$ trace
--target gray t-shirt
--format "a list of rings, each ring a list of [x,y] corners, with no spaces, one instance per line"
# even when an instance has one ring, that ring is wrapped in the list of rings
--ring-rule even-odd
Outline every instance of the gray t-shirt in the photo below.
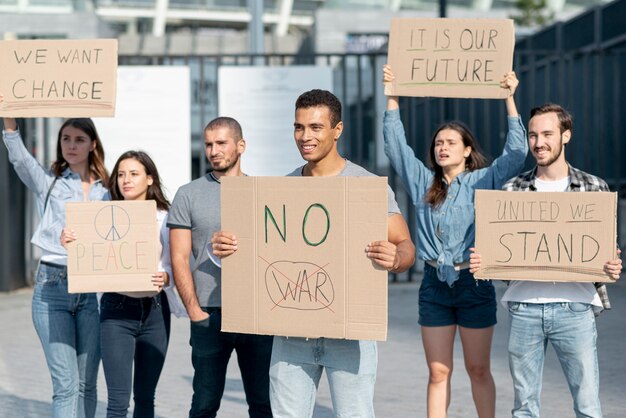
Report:
[[[213,234],[221,229],[220,206],[220,183],[209,173],[204,176],[193,181],[179,188],[175,196],[170,209],[167,225],[171,229],[179,228],[191,230],[192,240],[192,252],[194,259],[190,267],[192,272],[197,296],[201,307],[221,307],[221,270],[208,258],[207,247]]]
[[[346,159],[346,163],[344,169],[337,176],[356,177],[377,176],[362,167],[353,163]],[[401,213],[399,208],[395,199],[395,195],[392,189],[388,185],[388,216]],[[303,165],[287,175],[289,176],[302,176],[304,165]]]

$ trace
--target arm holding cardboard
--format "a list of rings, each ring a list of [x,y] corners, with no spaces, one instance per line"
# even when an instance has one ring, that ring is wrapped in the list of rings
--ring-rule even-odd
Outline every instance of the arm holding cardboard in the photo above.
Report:
[[[175,285],[186,309],[189,317],[191,321],[198,322],[206,319],[209,315],[201,309],[197,296],[189,263],[192,245],[191,229],[173,228],[170,231],[170,252]]]
[[[617,259],[607,261],[604,265],[604,272],[608,275],[610,279],[614,280],[618,280],[620,278],[620,274],[622,270],[622,261],[620,257],[621,252],[618,248],[617,253]],[[475,248],[470,248],[471,253],[469,263],[469,269],[470,273],[475,274],[481,267],[481,255],[477,252]]]
[[[366,256],[391,273],[400,273],[409,269],[415,263],[415,247],[411,239],[408,227],[402,215],[398,214],[394,214],[388,218],[388,241],[375,241],[369,244],[366,248]]]
[[[502,80],[500,82],[500,87],[504,89],[508,89],[509,93],[505,100],[507,111],[507,115],[511,117],[515,117],[519,116],[514,99],[514,94],[519,83],[519,82],[514,71],[511,71],[504,75]]]
[[[8,118],[4,117],[3,120],[4,129],[8,132],[12,132],[17,130],[17,122],[15,118]],[[4,102],[4,97],[2,93],[0,93],[0,103]]]
[[[213,254],[220,258],[226,257],[234,253],[237,249],[237,245],[238,245],[236,236],[234,234],[224,231],[218,231],[213,234],[211,241]]]
[[[604,266],[604,271],[611,279],[616,281],[620,279],[620,276],[622,269],[621,251],[618,247],[617,252],[617,258],[614,260],[607,261]]]
[[[477,250],[474,247],[470,248],[469,269],[470,273],[475,274],[479,269],[480,271],[481,263],[481,258],[480,254],[475,251]]]

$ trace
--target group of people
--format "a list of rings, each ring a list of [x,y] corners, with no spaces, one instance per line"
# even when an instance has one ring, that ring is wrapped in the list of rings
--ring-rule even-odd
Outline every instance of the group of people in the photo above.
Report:
[[[221,332],[221,258],[231,256],[242,245],[234,234],[220,227],[220,183],[222,176],[243,176],[241,158],[247,146],[239,123],[231,117],[217,117],[204,130],[205,153],[212,171],[180,188],[170,205],[162,191],[157,168],[143,151],[129,151],[120,156],[110,177],[105,169],[103,145],[90,119],[67,119],[59,131],[56,160],[48,171],[25,149],[16,121],[5,117],[3,136],[10,160],[22,181],[36,194],[41,221],[31,241],[43,250],[33,293],[33,321],[42,345],[53,382],[53,417],[94,417],[96,405],[96,377],[101,357],[108,391],[107,417],[126,417],[132,393],[135,417],[153,417],[155,390],[167,352],[171,313],[190,318],[191,359],[194,371],[190,417],[216,417],[223,394],[229,357],[236,351],[250,417],[312,417],[321,372],[326,371],[336,417],[374,417],[374,392],[377,364],[377,342],[321,338],[297,338]],[[490,355],[497,305],[492,282],[473,279],[481,264],[480,249],[474,249],[474,190],[497,189],[524,191],[608,191],[605,181],[568,165],[563,150],[572,137],[572,118],[561,106],[549,104],[533,109],[527,134],[512,98],[519,82],[513,72],[503,76],[501,87],[508,91],[506,102],[509,129],[503,152],[490,165],[469,128],[459,122],[447,122],[434,132],[427,166],[408,145],[400,117],[398,97],[389,97],[383,123],[385,152],[416,207],[416,246],[390,187],[388,191],[388,240],[369,243],[363,255],[390,272],[404,272],[414,264],[416,255],[426,264],[419,292],[419,321],[429,375],[427,387],[427,417],[445,417],[450,403],[454,338],[458,329],[478,417],[495,417],[495,385],[490,370]],[[514,384],[513,417],[538,417],[544,355],[548,340],[554,346],[571,389],[576,417],[601,417],[594,313],[609,307],[605,286],[591,284],[512,281],[501,302],[510,311],[509,361]],[[65,202],[104,200],[155,200],[162,250],[160,263],[153,277],[154,291],[145,293],[104,293],[99,300],[95,294],[68,294],[66,245],[79,237],[65,226]],[[375,175],[341,156],[337,147],[343,128],[341,103],[331,92],[313,89],[300,95],[295,104],[294,140],[305,164],[295,169],[289,176],[370,176]],[[605,274],[617,281],[622,267],[620,259],[605,261]],[[520,174],[529,148],[537,164],[533,170]],[[392,68],[384,66],[384,82],[394,81]]]

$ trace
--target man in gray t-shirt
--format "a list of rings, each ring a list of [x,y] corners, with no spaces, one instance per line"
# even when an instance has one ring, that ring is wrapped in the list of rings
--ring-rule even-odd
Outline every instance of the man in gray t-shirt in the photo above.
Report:
[[[180,188],[172,202],[167,225],[170,229],[171,258],[175,283],[190,319],[190,342],[192,349],[192,362],[194,369],[192,406],[188,417],[215,417],[223,394],[227,367],[232,351],[236,351],[251,418],[272,417],[269,399],[269,366],[273,337],[221,332],[221,269],[217,258],[209,256],[208,245],[213,234],[220,229],[220,179],[224,176],[242,176],[239,159],[246,148],[239,123],[232,118],[220,117],[210,122],[205,129],[205,153],[213,171]]]
[[[315,394],[323,369],[327,374],[335,415],[342,416],[374,417],[373,399],[377,362],[377,347],[375,341],[361,341],[323,338],[311,339],[275,336],[270,371],[270,394],[273,416],[280,418],[303,418],[312,416],[315,403]],[[372,176],[373,174],[343,158],[337,151],[337,142],[342,132],[341,104],[337,98],[328,91],[312,90],[301,95],[296,102],[294,133],[295,142],[303,158],[307,163],[290,174],[297,176]],[[408,229],[395,201],[393,193],[389,188],[388,199],[388,241],[371,242],[366,249],[366,255],[376,263],[391,272],[404,272],[414,263],[415,251]],[[213,252],[218,256],[225,257],[237,250],[236,236],[220,231],[212,239]]]

